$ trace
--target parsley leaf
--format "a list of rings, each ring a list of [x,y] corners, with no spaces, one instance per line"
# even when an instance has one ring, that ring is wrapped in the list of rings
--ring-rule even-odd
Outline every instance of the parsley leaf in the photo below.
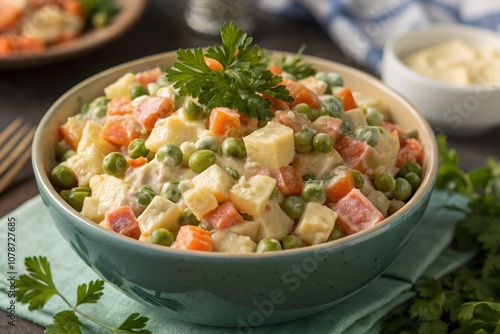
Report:
[[[181,96],[192,96],[199,99],[199,103],[206,105],[210,109],[217,107],[226,107],[235,109],[249,117],[255,117],[262,120],[271,116],[270,108],[271,102],[261,95],[265,95],[288,102],[293,101],[285,87],[279,84],[283,79],[279,76],[273,76],[262,61],[260,49],[257,45],[251,46],[252,38],[248,36],[232,22],[221,27],[222,45],[209,46],[205,55],[201,48],[191,49],[181,49],[177,51],[178,60],[173,64],[172,68],[165,71],[169,81],[174,82],[174,87],[178,89]],[[221,65],[219,69],[211,70],[205,62],[205,57],[217,60]]]
[[[73,306],[57,289],[53,281],[50,265],[46,257],[40,256],[36,257],[29,257],[24,260],[28,273],[20,276],[16,281],[16,289],[17,301],[24,304],[29,302],[29,310],[41,309],[52,296],[57,295],[67,304],[70,309],[58,313],[53,317],[54,321],[46,327],[45,334],[79,334],[84,324],[80,321],[79,316],[95,323],[112,332],[119,333],[130,333],[149,334],[152,332],[144,328],[149,319],[136,313],[132,314],[117,328],[107,325],[85,313],[79,310],[78,306],[82,304],[93,304],[97,302],[103,294],[104,284],[104,280],[99,280],[91,281],[87,284],[82,284],[77,287],[77,301]]]
[[[295,55],[291,56],[282,56],[278,63],[277,62],[277,67],[288,73],[292,75],[298,80],[314,75],[316,71],[312,64],[309,62],[305,62],[302,57],[303,51],[306,49],[304,44]]]

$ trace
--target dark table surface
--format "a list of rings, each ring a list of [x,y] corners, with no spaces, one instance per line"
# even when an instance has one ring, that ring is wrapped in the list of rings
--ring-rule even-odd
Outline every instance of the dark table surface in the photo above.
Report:
[[[220,42],[216,39],[199,35],[191,31],[183,21],[184,0],[149,0],[143,15],[133,28],[118,39],[96,50],[75,58],[53,64],[28,69],[0,70],[0,131],[18,116],[22,117],[33,125],[37,124],[51,105],[66,91],[79,82],[101,71],[124,62],[153,54],[184,48],[209,45]],[[305,43],[307,47],[305,53],[343,63],[366,71],[367,69],[345,57],[324,31],[315,23],[291,20],[259,12],[257,18],[258,25],[256,31],[252,34],[254,41],[265,48],[295,52]],[[463,169],[470,169],[482,165],[487,157],[492,156],[500,159],[499,138],[500,129],[498,128],[478,137],[461,139],[457,138],[449,138],[449,145],[458,151]],[[0,217],[3,217],[30,198],[38,194],[30,163],[27,164],[15,181],[0,197]],[[43,328],[18,318],[15,327],[7,325],[5,313],[1,311],[0,333],[43,333]]]

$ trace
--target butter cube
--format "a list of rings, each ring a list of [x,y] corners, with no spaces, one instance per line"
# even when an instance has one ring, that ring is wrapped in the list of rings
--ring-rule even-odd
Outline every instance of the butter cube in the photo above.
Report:
[[[309,202],[306,206],[305,210],[296,227],[294,233],[295,234],[310,244],[318,244],[326,241],[334,227],[338,214],[329,208],[321,204],[313,202]]]
[[[236,207],[238,211],[249,214],[253,216],[258,216],[263,212],[276,184],[276,179],[263,175],[256,175],[246,180],[244,177],[240,178],[239,182],[230,189],[230,199]]]
[[[216,208],[218,204],[217,200],[210,190],[206,187],[201,187],[188,190],[184,192],[183,197],[184,203],[193,213],[196,217],[200,220],[209,212]]]
[[[247,151],[248,157],[262,166],[269,169],[274,170],[290,164],[293,160],[295,153],[294,134],[292,129],[279,123],[271,121],[264,127],[255,131],[247,136],[243,137]]]

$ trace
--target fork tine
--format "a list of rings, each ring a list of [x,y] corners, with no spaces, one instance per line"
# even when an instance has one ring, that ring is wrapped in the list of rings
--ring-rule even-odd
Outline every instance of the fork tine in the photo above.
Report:
[[[31,152],[30,150],[26,150],[22,155],[16,162],[2,178],[0,178],[0,193],[2,193],[13,180],[24,166],[26,162],[30,156]]]
[[[5,141],[6,139],[12,135],[12,134],[23,122],[22,118],[18,117],[3,130],[0,134],[0,143],[6,142]]]
[[[0,153],[0,161],[2,161],[0,164],[0,175],[2,175],[14,162],[29,146],[33,137],[35,130],[26,123],[19,132],[14,136],[12,138],[5,146]],[[21,141],[20,139],[24,134],[24,137]],[[13,148],[15,144],[17,147]],[[5,157],[3,157],[7,154],[9,154]],[[7,151],[7,147],[9,150]]]
[[[19,142],[25,133],[30,129],[30,125],[26,124],[25,124],[20,128],[16,128],[12,127],[7,129],[10,133],[12,129],[16,132],[7,137],[5,140],[0,140],[0,145],[4,145],[0,151],[0,161],[5,159],[9,153],[13,150],[15,145]]]

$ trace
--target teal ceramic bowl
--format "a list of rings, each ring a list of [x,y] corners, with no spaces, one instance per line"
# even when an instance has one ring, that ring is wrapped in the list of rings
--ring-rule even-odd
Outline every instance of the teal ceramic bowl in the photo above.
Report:
[[[175,59],[175,53],[165,53],[124,64],[93,76],[70,90],[55,102],[39,124],[33,146],[33,166],[41,197],[61,235],[88,266],[107,282],[135,300],[161,310],[170,317],[197,324],[238,327],[255,326],[283,322],[313,314],[328,308],[361,289],[380,275],[396,258],[414,232],[427,206],[435,180],[438,166],[437,149],[434,135],[425,119],[407,102],[378,80],[362,72],[333,62],[312,57],[307,57],[319,70],[339,72],[350,87],[381,99],[391,111],[394,121],[402,126],[417,129],[424,153],[422,185],[404,208],[372,228],[330,243],[281,252],[257,253],[243,255],[184,251],[143,243],[109,231],[81,216],[62,200],[51,185],[48,175],[55,163],[55,145],[58,138],[58,126],[79,109],[80,104],[98,96],[103,88],[127,72],[133,72],[157,66],[168,68]]]

